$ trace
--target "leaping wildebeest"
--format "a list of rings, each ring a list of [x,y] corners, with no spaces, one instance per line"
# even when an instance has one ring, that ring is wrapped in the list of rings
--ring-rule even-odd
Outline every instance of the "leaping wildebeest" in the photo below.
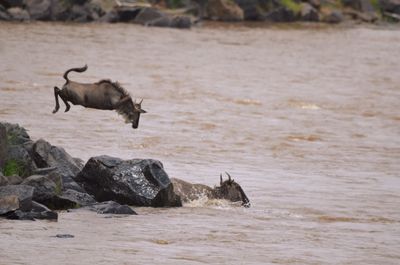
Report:
[[[75,82],[68,79],[68,74],[72,71],[81,73],[86,71],[88,67],[86,66],[79,68],[72,68],[66,71],[63,76],[66,81],[61,90],[55,86],[54,89],[55,100],[56,106],[52,113],[56,113],[60,107],[58,97],[62,99],[66,106],[65,112],[68,112],[70,108],[69,101],[74,105],[80,105],[89,108],[104,110],[115,110],[124,117],[127,123],[131,123],[134,129],[138,128],[140,116],[141,113],[145,113],[147,112],[140,107],[143,99],[139,102],[133,101],[127,90],[126,90],[117,82],[112,82],[109,80],[101,80],[97,83],[89,84]]]

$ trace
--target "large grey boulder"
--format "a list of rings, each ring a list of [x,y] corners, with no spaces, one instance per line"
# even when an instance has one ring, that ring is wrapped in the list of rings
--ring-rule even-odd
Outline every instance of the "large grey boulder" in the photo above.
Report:
[[[61,176],[55,172],[53,172],[47,175],[35,175],[31,176],[24,180],[22,184],[31,186],[35,188],[33,196],[33,200],[43,204],[52,209],[60,210],[61,209],[77,208],[83,206],[95,203],[94,198],[85,192],[79,192],[71,189],[63,190],[63,186]]]
[[[53,220],[57,221],[58,218],[58,214],[45,206],[39,203],[33,201],[32,204],[32,210],[28,212],[24,211],[18,210],[11,212],[4,216],[8,219],[19,220],[31,220],[40,219]]]
[[[61,175],[64,189],[69,189],[67,188],[76,189],[82,191],[73,179],[80,171],[82,167],[81,163],[76,159],[69,155],[63,148],[54,146],[50,144],[46,141],[41,139],[34,143],[32,149],[31,154],[35,163],[38,168],[54,168],[57,173]]]
[[[0,197],[1,201],[0,208],[0,214],[4,214],[10,211],[16,210],[18,209],[22,211],[30,211],[32,208],[32,200],[34,188],[26,185],[8,185],[0,187]],[[16,203],[16,198],[18,201],[18,206]],[[17,207],[15,206],[19,207],[15,209],[11,209]]]
[[[27,185],[35,188],[33,195],[33,200],[47,205],[49,203],[56,197],[61,194],[62,190],[62,181],[61,177],[57,174],[53,173],[48,175],[33,175],[25,179],[22,183],[23,185]]]
[[[90,195],[85,192],[81,192],[74,190],[70,189],[66,189],[68,190],[63,191],[61,195],[57,197],[60,204],[60,208],[76,208],[89,205],[96,203],[96,200]],[[63,207],[62,204],[63,202],[67,204],[67,205],[71,205],[74,207]]]
[[[149,159],[144,159],[120,160],[122,159],[106,156],[100,156],[96,157],[92,157],[75,179],[88,193],[94,196],[96,200],[101,202],[112,200],[122,204],[159,207],[170,206],[182,206],[180,198],[174,193],[172,184],[167,174],[164,170],[161,162]]]

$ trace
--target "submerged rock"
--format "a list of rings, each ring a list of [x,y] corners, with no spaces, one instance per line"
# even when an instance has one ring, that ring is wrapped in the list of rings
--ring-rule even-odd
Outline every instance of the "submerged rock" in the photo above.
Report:
[[[106,156],[100,156],[98,157],[92,157],[75,179],[88,193],[93,195],[97,201],[107,201],[112,200],[122,204],[159,207],[168,206],[182,206],[180,198],[174,193],[172,184],[160,161],[148,159],[140,160],[142,159],[122,160],[117,158]]]
[[[130,215],[134,215],[138,214],[127,205],[122,205],[116,202],[112,201],[107,201],[105,202],[97,203],[87,206],[86,208],[92,211],[94,211],[100,214],[122,214]]]

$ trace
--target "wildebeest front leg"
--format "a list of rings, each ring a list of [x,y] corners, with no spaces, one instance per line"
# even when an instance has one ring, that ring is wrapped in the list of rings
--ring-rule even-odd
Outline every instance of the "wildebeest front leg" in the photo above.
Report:
[[[52,113],[54,114],[55,113],[59,110],[60,106],[59,105],[58,95],[60,90],[58,87],[54,87],[54,93],[56,105],[55,108]]]

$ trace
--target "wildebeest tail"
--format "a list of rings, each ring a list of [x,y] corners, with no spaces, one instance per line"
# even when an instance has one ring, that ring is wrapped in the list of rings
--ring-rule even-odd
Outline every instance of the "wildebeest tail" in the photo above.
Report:
[[[68,76],[69,72],[73,71],[81,73],[87,70],[88,66],[86,64],[84,67],[78,68],[72,68],[68,70],[64,73],[63,77],[66,81],[67,84],[69,81]]]

